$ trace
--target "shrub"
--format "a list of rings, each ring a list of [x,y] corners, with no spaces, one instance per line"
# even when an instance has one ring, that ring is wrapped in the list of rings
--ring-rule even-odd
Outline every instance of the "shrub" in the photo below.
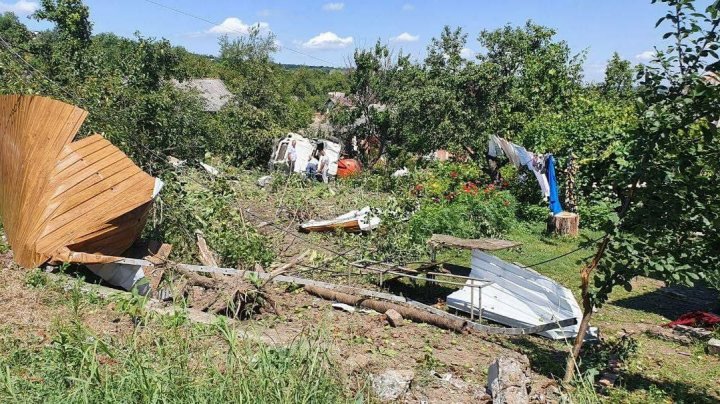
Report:
[[[236,202],[237,196],[234,191],[224,179],[215,179],[206,183],[201,180],[198,172],[190,171],[186,174],[171,173],[165,180],[166,185],[161,194],[162,202],[160,220],[152,230],[156,237],[174,245],[173,255],[179,259],[190,259],[196,252],[194,229],[202,231],[211,249],[218,254],[223,265],[251,268],[256,264],[267,265],[274,259],[274,254],[266,238],[246,223]]]
[[[424,240],[434,233],[441,233],[466,238],[489,237],[500,236],[508,231],[516,222],[516,214],[517,204],[514,198],[509,192],[496,190],[494,186],[490,185],[481,190],[473,185],[468,185],[462,192],[447,197],[441,200],[435,199],[424,200],[418,212],[410,220],[411,231],[416,240]]]

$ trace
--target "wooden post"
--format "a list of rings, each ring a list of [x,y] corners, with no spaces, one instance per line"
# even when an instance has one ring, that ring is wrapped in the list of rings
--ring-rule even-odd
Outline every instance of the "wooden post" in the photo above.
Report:
[[[566,212],[562,212],[552,216],[548,221],[547,229],[549,233],[557,235],[565,235],[573,237],[577,237],[579,233],[579,215],[575,213]]]

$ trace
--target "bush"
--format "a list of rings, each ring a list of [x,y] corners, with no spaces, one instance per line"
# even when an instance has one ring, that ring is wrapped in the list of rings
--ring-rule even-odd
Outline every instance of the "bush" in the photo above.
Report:
[[[441,200],[434,199],[426,200],[422,203],[420,210],[414,215],[410,221],[411,232],[417,241],[424,241],[434,233],[446,234],[464,238],[491,237],[501,236],[511,229],[516,222],[516,214],[517,204],[514,198],[509,192],[496,190],[494,186],[490,185],[480,190],[476,187],[468,186],[467,190],[452,197],[447,197]]]
[[[617,217],[614,207],[610,203],[603,201],[600,201],[592,203],[581,202],[578,206],[578,212],[580,216],[580,227],[596,230],[602,230],[605,225],[613,219],[613,217]]]
[[[267,239],[246,223],[236,203],[237,195],[224,179],[215,179],[206,183],[201,178],[198,172],[191,171],[183,175],[172,173],[165,179],[166,185],[161,194],[162,202],[160,220],[152,231],[156,237],[174,245],[173,254],[178,259],[191,259],[196,252],[194,229],[202,231],[211,249],[218,254],[223,265],[234,267],[251,268],[256,264],[267,265],[273,261],[274,254]]]

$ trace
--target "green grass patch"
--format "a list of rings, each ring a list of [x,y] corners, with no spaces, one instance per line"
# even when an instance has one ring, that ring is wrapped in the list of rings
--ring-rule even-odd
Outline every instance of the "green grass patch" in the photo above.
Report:
[[[349,398],[319,338],[298,339],[294,344],[284,347],[273,347],[241,338],[230,325],[223,323],[210,327],[167,326],[154,322],[146,327],[139,327],[127,337],[104,338],[92,332],[76,319],[59,324],[53,335],[52,342],[45,346],[14,338],[8,329],[0,334],[0,402],[43,402],[47,403],[86,402],[141,402],[145,403],[232,402],[280,403],[295,402],[348,402]]]

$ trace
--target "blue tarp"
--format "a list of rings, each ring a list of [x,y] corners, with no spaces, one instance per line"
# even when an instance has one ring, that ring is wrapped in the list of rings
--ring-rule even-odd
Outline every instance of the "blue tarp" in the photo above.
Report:
[[[550,193],[549,198],[550,208],[553,214],[555,215],[562,212],[563,210],[559,200],[557,183],[556,182],[556,178],[554,164],[555,166],[555,159],[551,153],[547,158],[546,163],[547,173],[547,177],[549,185]]]

